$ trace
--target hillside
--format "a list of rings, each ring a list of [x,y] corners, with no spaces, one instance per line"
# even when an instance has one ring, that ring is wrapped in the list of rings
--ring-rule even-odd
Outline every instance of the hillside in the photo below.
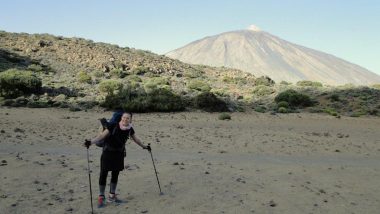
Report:
[[[122,48],[115,45],[95,42],[80,38],[67,38],[45,34],[8,33],[1,31],[0,36],[0,80],[6,82],[0,82],[1,89],[0,104],[13,107],[24,106],[36,108],[49,107],[69,108],[74,111],[87,109],[99,106],[112,109],[120,106],[136,112],[165,111],[178,111],[199,109],[209,111],[246,111],[253,110],[261,112],[283,113],[298,112],[302,109],[309,112],[326,113],[336,116],[345,115],[351,116],[372,115],[380,115],[380,96],[379,85],[374,85],[370,87],[356,87],[352,85],[348,85],[337,87],[326,86],[318,82],[308,81],[300,81],[295,84],[285,82],[277,83],[267,77],[256,77],[250,73],[224,67],[213,67],[187,64],[167,57],[146,51],[128,48]],[[309,105],[293,105],[291,100],[277,103],[275,97],[294,89],[298,94],[290,99],[310,97]],[[41,87],[36,91],[27,89],[23,91],[13,81],[25,78],[26,85],[34,81],[40,81]],[[5,90],[11,82],[10,92]],[[25,74],[24,77],[14,76],[16,74]]]
[[[346,84],[365,85],[380,83],[380,76],[371,72],[364,68],[329,54],[308,48],[289,42],[262,30],[252,25],[249,29],[228,32],[200,39],[166,54],[166,56],[189,63],[216,66],[222,66],[239,69],[253,74],[256,76],[268,76],[272,79],[277,82],[285,81],[295,83],[302,80],[315,81],[330,85],[342,85]]]
[[[196,88],[188,89],[191,84],[205,85],[221,95],[234,99],[238,96],[247,95],[254,84],[256,78],[252,75],[235,69],[220,68],[192,65],[188,64],[146,51],[119,47],[115,45],[95,42],[80,38],[67,38],[45,34],[8,33],[3,31],[0,35],[0,72],[12,68],[17,68],[33,70],[42,78],[44,88],[61,91],[75,91],[78,97],[72,98],[72,101],[99,101],[104,100],[105,94],[99,91],[99,83],[106,80],[113,80],[121,82],[125,86],[130,85],[143,88],[149,87],[153,84],[171,89],[177,94],[193,96],[202,90]],[[223,78],[242,80],[245,84],[226,83]]]

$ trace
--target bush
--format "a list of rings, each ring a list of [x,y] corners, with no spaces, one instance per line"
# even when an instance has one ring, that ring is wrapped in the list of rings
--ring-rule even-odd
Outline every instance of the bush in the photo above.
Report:
[[[380,84],[374,84],[370,86],[372,87],[370,88],[373,88],[379,90],[380,90]]]
[[[127,75],[120,69],[114,69],[110,71],[110,75],[116,78],[123,78]]]
[[[80,71],[77,75],[78,81],[82,83],[91,83],[91,76],[90,76],[84,71]]]
[[[177,95],[173,93],[169,90],[162,88],[152,90],[150,93],[127,90],[123,89],[120,93],[116,94],[111,94],[106,97],[105,102],[100,105],[110,109],[120,108],[121,107],[129,111],[138,112],[164,112],[179,111],[184,110],[185,106],[181,98]]]
[[[287,108],[283,107],[279,107],[278,110],[279,113],[288,113],[289,112]]]
[[[338,113],[335,109],[331,108],[327,108],[323,110],[326,114],[327,113],[332,116],[338,116]]]
[[[34,64],[32,64],[28,66],[28,70],[35,71],[35,72],[39,72],[43,71],[43,67],[40,65]]]
[[[150,78],[144,85],[144,89],[149,93],[158,88],[163,88],[163,86],[168,86],[169,84],[169,82],[167,78],[161,77],[152,77],[154,78]]]
[[[267,109],[263,106],[258,106],[254,108],[255,111],[261,113],[265,113]]]
[[[99,85],[99,91],[105,93],[107,93],[109,95],[113,95],[117,90],[121,90],[123,86],[122,83],[116,80],[103,80]]]
[[[21,95],[26,94],[38,92],[40,91],[42,85],[42,81],[30,71],[26,71],[14,69],[10,69],[8,70],[0,73],[0,89],[1,95],[3,95],[7,97],[17,97]]]
[[[286,81],[282,81],[281,80],[280,85],[291,85],[292,83]]]
[[[211,87],[206,83],[200,80],[193,80],[188,83],[188,87],[189,89],[203,92],[209,92],[211,89]]]
[[[289,108],[289,103],[285,101],[279,101],[281,102],[277,103],[278,108],[282,107],[287,108]]]
[[[140,66],[138,67],[137,67],[133,69],[132,70],[132,74],[138,75],[142,75],[148,72],[149,72],[149,68],[148,67]]]
[[[189,70],[185,70],[183,74],[185,76],[183,77],[194,78],[198,78],[202,76],[203,74],[204,73],[200,70],[191,69]]]
[[[142,82],[142,80],[139,76],[135,75],[131,75],[126,78],[128,81],[138,82]]]
[[[36,101],[32,101],[28,102],[26,106],[30,108],[45,108],[50,107],[50,104],[46,101],[42,101],[38,100]]]
[[[339,94],[333,94],[329,96],[329,99],[332,101],[336,101],[334,102],[340,101],[340,97]]]
[[[223,101],[215,96],[213,93],[209,92],[205,92],[200,94],[194,98],[194,103],[196,108],[202,109],[209,112],[219,112],[228,111],[227,104]]]
[[[140,95],[131,99],[123,104],[123,108],[127,109],[134,112],[164,112],[179,111],[184,110],[185,106],[181,98],[177,95],[173,93],[169,90],[161,88],[155,89],[150,93]]]
[[[148,100],[149,106],[151,111],[164,111],[162,112],[177,111],[184,110],[184,105],[182,99],[171,91],[167,89],[163,88],[161,88],[155,90],[148,94]]]
[[[292,89],[290,89],[283,92],[282,92],[275,97],[275,101],[276,103],[280,103],[282,101],[286,101],[289,105],[291,107],[306,107],[314,105],[310,97],[309,96],[298,92]]]
[[[268,86],[273,86],[275,83],[272,79],[267,76],[263,76],[258,78],[255,80],[255,85],[257,86],[261,85]]]
[[[94,77],[100,78],[104,76],[104,73],[103,72],[99,70],[96,70],[92,72]]]
[[[318,82],[316,82],[304,80],[305,81],[299,81],[295,84],[298,86],[305,87],[305,86],[316,87],[321,87],[323,86],[322,83]]]
[[[225,113],[221,113],[218,117],[219,120],[231,120],[231,115],[227,113],[223,112]]]
[[[271,86],[260,85],[255,87],[254,86],[253,93],[254,95],[262,97],[262,96],[266,96],[274,93],[275,92],[274,88],[270,87]]]
[[[222,79],[223,82],[227,83],[231,83],[239,85],[243,85],[247,84],[247,80],[246,78],[238,77],[234,77],[224,76]]]

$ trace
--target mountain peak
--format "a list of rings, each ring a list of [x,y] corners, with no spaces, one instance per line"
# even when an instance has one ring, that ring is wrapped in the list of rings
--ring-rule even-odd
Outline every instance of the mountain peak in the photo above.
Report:
[[[260,28],[255,25],[251,25],[247,27],[247,30],[258,32],[262,31],[261,30]]]
[[[368,85],[380,82],[380,76],[379,76],[359,66],[322,52],[291,43],[268,33],[264,34],[256,25],[250,25],[247,29],[235,31],[232,33],[224,33],[198,40],[183,47],[175,50],[165,55],[188,63],[197,64],[201,64],[213,66],[222,66],[239,69],[253,74],[256,76],[267,76],[276,82],[286,81],[287,82],[297,82],[303,80],[316,81],[331,85],[340,85],[350,83],[358,85]]]

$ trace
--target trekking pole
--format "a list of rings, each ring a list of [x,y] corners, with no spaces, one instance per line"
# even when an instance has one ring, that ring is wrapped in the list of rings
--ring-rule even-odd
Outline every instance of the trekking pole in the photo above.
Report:
[[[92,192],[91,179],[90,165],[89,162],[90,162],[89,159],[89,147],[87,147],[87,153],[88,167],[89,183],[90,187],[90,191],[91,207],[91,212],[92,214],[94,213],[93,208]]]
[[[153,164],[155,172],[156,177],[158,184],[159,189],[160,191],[160,195],[163,195],[163,191],[162,193],[159,180],[157,173],[157,172],[154,161],[151,149],[148,150],[151,156],[151,157]],[[150,143],[148,143],[148,147],[150,148]]]

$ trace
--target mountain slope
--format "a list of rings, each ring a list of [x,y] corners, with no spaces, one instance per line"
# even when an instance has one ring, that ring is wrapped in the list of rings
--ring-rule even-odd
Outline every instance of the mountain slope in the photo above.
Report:
[[[380,82],[380,77],[364,68],[331,55],[295,44],[286,41],[261,30],[255,27],[251,27],[247,30],[243,30],[228,32],[217,35],[204,38],[193,42],[183,47],[167,53],[166,56],[188,63],[209,65],[214,66],[222,66],[240,69],[258,76],[266,75],[278,82],[282,81],[293,82],[304,80],[318,81],[331,85],[339,85],[348,83],[352,83],[358,85],[368,85]]]
[[[0,31],[0,72],[13,68],[45,71],[36,73],[43,78],[42,85],[51,88],[58,88],[63,87],[80,92],[81,96],[74,99],[99,100],[102,94],[99,90],[99,83],[108,80],[115,80],[120,82],[125,86],[132,85],[136,87],[145,88],[156,84],[157,79],[161,80],[161,84],[179,94],[191,94],[195,91],[188,88],[196,80],[206,84],[212,88],[214,92],[220,92],[227,96],[240,96],[244,94],[250,94],[255,82],[255,78],[252,74],[235,69],[219,68],[187,64],[167,57],[146,51],[104,43],[98,43],[81,38],[68,38],[46,34],[9,33],[4,31]],[[234,82],[227,83],[223,79],[228,77],[233,79],[242,80],[246,83],[239,86]],[[84,81],[80,79],[81,75],[89,80]]]

